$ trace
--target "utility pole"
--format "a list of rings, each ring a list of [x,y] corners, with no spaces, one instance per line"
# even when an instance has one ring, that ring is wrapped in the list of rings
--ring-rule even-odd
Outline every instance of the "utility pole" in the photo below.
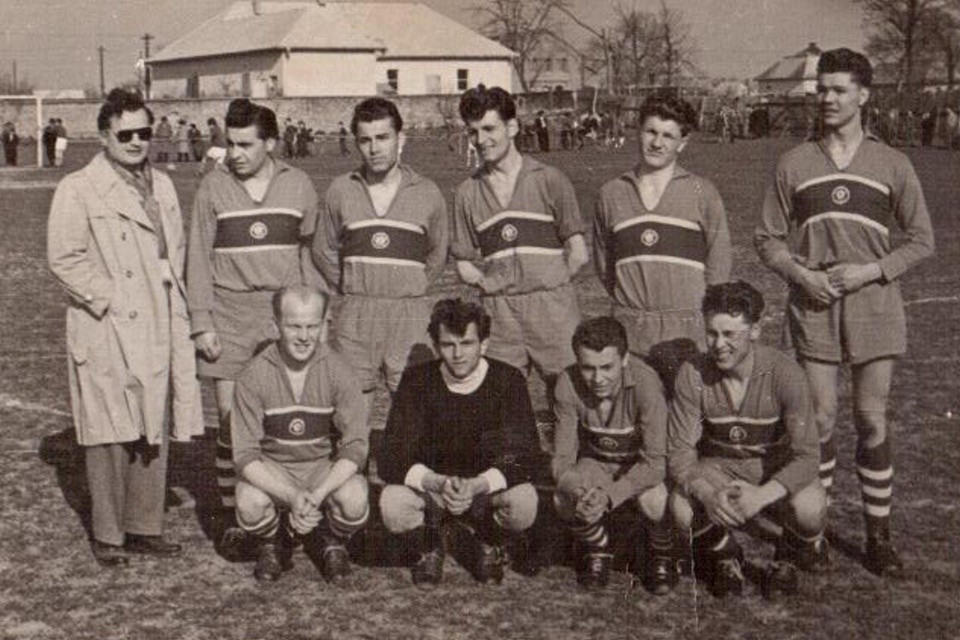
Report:
[[[99,60],[100,84],[101,98],[106,96],[105,86],[104,63],[104,57],[105,47],[101,45],[98,46]]]
[[[144,96],[146,100],[149,100],[151,95],[151,77],[149,65],[144,64]],[[142,38],[144,42],[144,61],[149,60],[150,56],[150,41],[155,37],[146,32]]]

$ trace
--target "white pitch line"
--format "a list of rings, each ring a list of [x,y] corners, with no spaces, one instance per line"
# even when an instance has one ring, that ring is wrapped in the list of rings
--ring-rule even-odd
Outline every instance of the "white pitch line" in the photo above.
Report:
[[[29,412],[34,412],[45,413],[63,417],[72,417],[72,413],[61,410],[41,404],[27,401],[25,402],[3,393],[0,393],[0,407],[6,409],[10,409]]]
[[[960,302],[960,296],[940,296],[941,297],[918,298],[920,299],[909,300],[905,302],[905,306],[909,306],[932,303],[953,303]]]

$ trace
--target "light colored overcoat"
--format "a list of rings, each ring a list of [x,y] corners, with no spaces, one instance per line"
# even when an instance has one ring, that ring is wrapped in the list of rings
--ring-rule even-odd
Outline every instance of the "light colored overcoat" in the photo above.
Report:
[[[71,401],[78,442],[83,446],[134,441],[145,435],[150,444],[160,443],[168,397],[172,391],[172,439],[184,441],[203,432],[199,385],[196,378],[194,347],[190,338],[184,279],[185,243],[181,213],[173,183],[166,174],[152,169],[155,197],[160,205],[163,229],[157,230],[144,210],[138,190],[125,182],[101,152],[84,168],[65,177],[57,187],[51,206],[48,229],[48,263],[54,275],[69,295],[66,324]],[[158,258],[158,233],[163,233],[169,252],[169,266]]]

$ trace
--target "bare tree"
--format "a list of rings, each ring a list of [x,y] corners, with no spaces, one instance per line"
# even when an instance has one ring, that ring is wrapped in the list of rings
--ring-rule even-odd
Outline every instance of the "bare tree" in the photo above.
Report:
[[[649,82],[651,74],[655,74],[659,56],[663,51],[662,30],[656,15],[649,12],[641,11],[634,6],[626,10],[621,4],[616,7],[617,25],[614,31],[617,38],[616,44],[621,51],[626,63],[624,66],[629,65],[631,74],[630,80],[634,87]]]
[[[534,83],[544,65],[533,63],[533,54],[551,31],[555,32],[559,30],[554,18],[555,10],[565,5],[565,0],[484,0],[473,9],[484,18],[483,31],[517,54],[513,61],[514,67],[524,92],[529,91],[529,85]]]
[[[933,13],[943,7],[943,0],[855,0],[863,9],[865,23],[868,29],[867,52],[882,64],[894,66],[897,72],[898,83],[911,83],[918,80],[917,63],[923,51],[925,39],[924,29],[931,25],[930,19]]]
[[[697,52],[697,47],[693,37],[691,28],[681,11],[669,8],[665,0],[660,0],[659,24],[661,35],[661,49],[665,87],[672,87],[677,76],[685,70],[692,71],[696,68],[695,60]]]
[[[29,95],[33,92],[34,86],[27,80],[22,78],[14,79],[12,75],[4,72],[0,72],[0,95]]]
[[[931,34],[940,58],[948,90],[952,90],[956,81],[957,72],[960,65],[960,0],[948,0],[944,6],[932,12],[928,18],[928,24],[924,30]]]

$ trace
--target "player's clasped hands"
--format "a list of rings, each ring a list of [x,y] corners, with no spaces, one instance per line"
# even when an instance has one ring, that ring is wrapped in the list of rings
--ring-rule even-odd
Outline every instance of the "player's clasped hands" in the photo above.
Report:
[[[878,277],[879,268],[872,264],[856,264],[842,263],[829,268],[827,272],[829,284],[842,295],[856,291]]]
[[[291,502],[290,509],[290,523],[292,527],[297,533],[304,534],[308,533],[318,525],[323,516],[320,509],[320,505],[308,491],[297,491]]]
[[[809,271],[808,276],[803,282],[803,286],[806,293],[811,297],[822,304],[829,305],[843,296],[843,291],[834,284],[834,280],[830,275],[830,271]]]
[[[443,483],[441,494],[445,508],[454,515],[460,515],[464,513],[471,507],[473,500],[478,494],[476,484],[473,480],[449,475]]]
[[[584,491],[578,498],[575,512],[577,517],[584,522],[591,524],[599,520],[606,511],[609,505],[609,499],[605,490],[599,487],[595,487]]]
[[[741,495],[742,491],[740,487],[733,484],[728,484],[707,495],[705,500],[701,500],[711,521],[722,526],[739,527],[747,521],[737,503]]]

